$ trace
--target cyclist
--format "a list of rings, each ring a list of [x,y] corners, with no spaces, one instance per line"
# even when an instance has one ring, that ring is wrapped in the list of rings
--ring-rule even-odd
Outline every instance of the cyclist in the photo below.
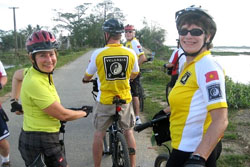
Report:
[[[8,140],[6,139],[9,135],[9,132],[8,127],[6,121],[7,123],[8,119],[7,116],[2,108],[1,103],[0,106],[0,141],[0,153],[2,160],[1,167],[9,167],[10,165],[9,155],[10,151],[10,146]],[[1,91],[6,84],[7,82],[7,74],[1,61],[0,62],[0,89]]]
[[[170,119],[171,144],[173,149],[166,166],[169,167],[178,167],[182,166],[187,167],[215,167],[217,158],[219,157],[222,148],[221,139],[228,124],[226,95],[225,90],[225,78],[222,67],[212,58],[210,50],[212,46],[212,41],[216,32],[216,24],[211,16],[206,11],[199,7],[192,6],[176,12],[176,24],[179,35],[180,46],[183,50],[186,56],[186,63],[183,70],[178,78],[176,83],[170,93],[169,97],[170,107],[165,110],[165,112],[171,112]]]
[[[139,71],[138,61],[135,52],[131,49],[125,47],[120,44],[121,35],[124,31],[124,25],[118,20],[113,18],[104,22],[102,27],[104,34],[106,46],[103,48],[98,49],[92,54],[91,59],[83,79],[84,83],[90,80],[97,71],[98,93],[96,107],[94,111],[94,123],[95,129],[93,145],[93,155],[94,159],[95,167],[100,167],[103,149],[103,138],[106,132],[106,129],[111,125],[112,121],[112,117],[115,113],[115,106],[112,102],[114,96],[119,95],[121,99],[125,99],[127,104],[122,105],[122,111],[118,112],[121,116],[121,119],[119,120],[121,128],[124,129],[125,138],[126,138],[129,149],[130,159],[132,167],[135,167],[136,161],[135,153],[136,147],[135,139],[133,133],[132,129],[135,123],[133,107],[131,101],[132,99],[130,91],[129,79],[134,79],[138,75]]]
[[[65,108],[60,104],[60,100],[55,87],[52,75],[57,62],[57,58],[58,54],[56,49],[58,45],[56,38],[48,31],[41,30],[33,33],[26,41],[26,47],[33,66],[29,68],[17,70],[13,76],[11,100],[11,110],[17,114],[23,113],[23,126],[20,134],[18,147],[26,166],[32,165],[40,154],[44,155],[45,164],[50,167],[56,167],[60,166],[64,167],[68,166],[65,155],[64,146],[59,140],[60,121],[70,121],[88,116],[88,112],[81,112],[84,110],[75,111]],[[21,96],[22,105],[18,103],[19,95]]]
[[[174,86],[179,75],[179,74],[183,68],[183,66],[186,60],[186,58],[182,49],[180,47],[179,49],[179,44],[178,44],[178,48],[177,48],[173,51],[169,60],[169,63],[168,64],[164,64],[164,68],[168,68],[170,70],[168,74],[171,75],[170,88],[174,88],[172,87]]]
[[[136,53],[138,57],[138,59],[139,67],[143,62],[147,61],[147,59],[142,49],[142,47],[138,40],[136,39],[135,34],[135,29],[133,25],[129,25],[129,24],[125,26],[125,37],[127,41],[125,46],[134,50]],[[142,123],[139,116],[140,109],[139,94],[139,87],[141,86],[140,81],[140,73],[135,79],[131,80],[130,81],[131,90],[132,96],[133,105],[135,113],[136,119],[136,125],[138,125]]]

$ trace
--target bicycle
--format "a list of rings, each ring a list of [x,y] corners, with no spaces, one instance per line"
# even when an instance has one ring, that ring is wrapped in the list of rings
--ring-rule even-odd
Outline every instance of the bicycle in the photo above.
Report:
[[[151,127],[153,128],[154,136],[155,139],[158,146],[164,146],[168,151],[168,153],[160,154],[156,157],[154,164],[154,167],[165,167],[167,162],[169,158],[170,153],[171,153],[170,149],[164,142],[172,140],[170,138],[170,134],[169,130],[164,130],[167,128],[162,126],[167,122],[169,123],[169,115],[171,114],[167,114],[162,116],[158,117],[155,117],[151,120],[147,122],[142,124],[135,127],[134,130],[138,132],[138,133],[142,131],[147,128]]]
[[[43,155],[42,151],[41,153],[39,153],[35,159],[28,167],[47,167],[45,163],[44,153]],[[59,133],[63,135],[62,137],[63,138],[59,140],[60,144],[63,145],[64,145],[64,138],[65,130],[66,122],[68,121],[60,121],[61,126],[59,132]],[[76,110],[88,110],[90,114],[92,112],[93,108],[93,106],[83,106],[80,108],[69,108],[67,109]],[[64,154],[66,155],[65,151],[64,149]]]
[[[118,122],[120,117],[119,113],[121,109],[122,104],[126,104],[126,101],[122,99],[121,100],[119,96],[115,96],[113,99],[113,104],[115,104],[115,109],[116,111],[114,116],[113,114],[113,121],[111,125],[106,131],[106,136],[104,136],[103,143],[103,155],[111,155],[113,166],[114,167],[130,167],[130,162],[128,146],[124,135],[122,129],[118,126]],[[93,83],[93,88],[92,92],[94,99],[95,101],[97,96],[94,92],[98,92],[98,85],[96,77],[95,79],[88,81]]]

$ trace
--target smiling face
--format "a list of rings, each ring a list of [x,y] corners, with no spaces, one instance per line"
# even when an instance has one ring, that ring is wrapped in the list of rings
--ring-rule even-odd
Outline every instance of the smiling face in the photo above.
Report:
[[[36,53],[35,58],[37,65],[40,71],[41,70],[43,72],[49,73],[53,71],[55,67],[57,62],[57,58],[55,50],[50,50],[52,51],[44,51],[38,52]],[[33,59],[32,62],[33,63],[35,63]]]
[[[198,52],[202,47],[202,51],[201,49],[200,53],[206,50],[206,47],[203,47],[204,43],[209,41],[209,40],[208,36],[206,39],[206,35],[204,31],[202,28],[194,24],[192,24],[190,25],[186,24],[181,27],[181,30],[187,29],[186,30],[190,31],[185,35],[180,34],[180,44],[185,51],[186,52],[190,54]],[[201,30],[204,32],[201,34],[196,36],[193,34],[192,36],[190,30],[194,30],[195,29]]]
[[[131,41],[135,36],[135,31],[133,30],[126,30],[125,33],[125,37],[127,41]]]

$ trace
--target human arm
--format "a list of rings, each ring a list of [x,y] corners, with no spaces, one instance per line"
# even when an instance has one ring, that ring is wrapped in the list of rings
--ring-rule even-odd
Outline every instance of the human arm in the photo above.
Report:
[[[92,79],[93,75],[88,75],[86,72],[82,80],[83,83],[87,83]]]
[[[20,94],[22,82],[24,77],[23,75],[24,69],[22,69],[15,71],[15,72],[12,79],[12,83],[11,100],[11,111],[17,113],[15,114],[19,115],[23,113],[21,104],[18,103],[18,101]]]
[[[138,63],[140,67],[141,65],[142,64],[147,61],[147,59],[145,55],[146,54],[142,54],[139,56]]]
[[[207,160],[209,156],[213,150],[220,139],[224,135],[224,131],[226,130],[228,123],[228,112],[227,108],[217,108],[219,109],[214,109],[210,111],[209,111],[211,115],[212,121],[207,131],[202,140],[193,154],[198,154],[206,160]]]
[[[49,115],[59,120],[64,121],[70,121],[75,120],[80,118],[85,117],[89,114],[83,110],[76,110],[76,111],[64,108],[59,102],[55,101],[55,102],[48,106],[47,108],[43,109],[43,111],[47,113]]]

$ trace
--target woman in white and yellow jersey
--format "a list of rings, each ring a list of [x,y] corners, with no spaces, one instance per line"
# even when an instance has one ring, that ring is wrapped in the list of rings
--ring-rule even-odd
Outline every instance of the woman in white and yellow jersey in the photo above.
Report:
[[[169,96],[170,107],[167,111],[171,112],[170,121],[170,130],[173,150],[167,163],[167,167],[215,167],[222,148],[221,143],[221,139],[228,124],[227,114],[228,114],[225,90],[225,76],[222,68],[213,58],[209,50],[212,46],[212,41],[216,32],[216,25],[212,17],[204,10],[199,7],[192,6],[176,12],[176,24],[179,35],[180,46],[183,50],[186,56],[186,64]]]

